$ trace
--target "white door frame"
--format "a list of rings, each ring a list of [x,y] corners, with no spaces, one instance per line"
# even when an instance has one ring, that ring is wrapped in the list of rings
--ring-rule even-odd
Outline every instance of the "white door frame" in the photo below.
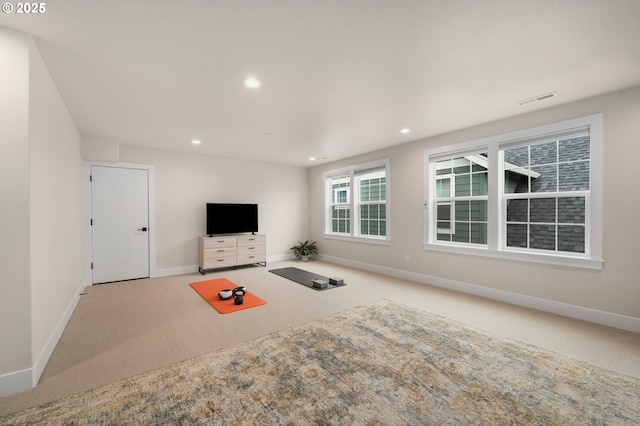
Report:
[[[92,235],[90,222],[91,220],[91,185],[90,180],[91,170],[91,166],[117,167],[127,169],[142,169],[147,171],[148,175],[149,231],[149,277],[158,277],[156,267],[156,243],[155,202],[155,166],[144,164],[122,163],[84,162],[83,169],[86,226],[85,231],[85,257],[86,263],[85,282],[92,283],[92,278],[91,263],[93,262],[92,253]]]

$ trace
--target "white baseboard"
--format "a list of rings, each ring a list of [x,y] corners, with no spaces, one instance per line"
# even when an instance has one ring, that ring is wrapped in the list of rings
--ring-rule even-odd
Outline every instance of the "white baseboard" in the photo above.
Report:
[[[88,283],[89,282],[82,282],[57,325],[36,360],[35,364],[33,367],[33,386],[35,387],[39,381],[42,374],[48,362],[74,311]]]
[[[323,255],[319,255],[320,259],[329,262],[339,264],[386,275],[418,282],[464,293],[474,295],[555,314],[634,332],[640,333],[640,318],[630,317],[608,312],[563,303],[476,285],[472,284],[408,271]]]
[[[199,265],[192,265],[188,266],[171,268],[156,269],[154,273],[152,274],[152,278],[186,274],[197,272],[199,272]],[[279,255],[271,255],[267,257],[266,261],[267,263],[293,259],[295,257],[291,254],[283,254]]]
[[[33,379],[32,368],[8,373],[0,376],[0,397],[9,395],[29,390],[34,386],[32,385]]]
[[[267,257],[267,262],[276,262],[281,261],[294,259],[296,257],[292,254],[282,254],[280,255],[272,255]]]
[[[151,276],[151,278],[179,275],[194,273],[199,271],[198,265],[192,265],[188,266],[170,268],[156,269]]]
[[[36,386],[70,318],[74,311],[88,282],[83,281],[66,309],[62,317],[54,329],[47,342],[36,359],[36,361],[32,367],[28,369],[13,372],[0,376],[0,396],[5,396],[28,390]]]

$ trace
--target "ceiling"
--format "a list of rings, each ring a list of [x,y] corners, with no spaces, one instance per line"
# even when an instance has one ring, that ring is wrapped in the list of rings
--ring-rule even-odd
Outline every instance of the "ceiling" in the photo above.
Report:
[[[107,1],[51,0],[43,14],[0,13],[0,25],[32,34],[68,109],[82,133],[117,138],[122,144],[307,167],[487,122],[622,89],[640,85],[640,1],[634,0],[485,0],[111,0]],[[516,102],[552,92],[558,96],[519,106]],[[258,89],[247,89],[242,81],[252,75],[263,83]],[[202,142],[197,146],[190,144],[194,137]],[[327,157],[313,163],[308,157]]]

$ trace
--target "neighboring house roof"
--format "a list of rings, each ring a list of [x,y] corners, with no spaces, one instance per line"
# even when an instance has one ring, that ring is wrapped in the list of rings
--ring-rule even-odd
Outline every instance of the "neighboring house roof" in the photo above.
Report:
[[[507,162],[505,162],[505,170],[515,173],[534,178],[538,178],[541,174]],[[464,156],[465,159],[477,164],[486,169],[488,169],[488,161],[486,157],[480,154],[476,155],[470,155]],[[436,163],[436,169],[444,169],[449,167],[444,164],[441,164],[440,162]],[[455,163],[453,166],[455,167]]]

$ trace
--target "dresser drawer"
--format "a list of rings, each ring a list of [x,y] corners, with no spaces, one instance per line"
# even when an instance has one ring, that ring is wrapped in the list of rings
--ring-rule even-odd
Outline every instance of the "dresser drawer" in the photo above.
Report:
[[[237,253],[237,247],[219,247],[217,248],[210,248],[204,250],[204,259],[213,259],[221,257],[226,257],[235,256]]]
[[[222,257],[214,257],[208,258],[210,257],[205,256],[203,268],[205,269],[216,268],[227,267],[236,265],[237,257],[234,255],[230,256]]]
[[[266,241],[266,236],[261,234],[247,234],[245,235],[240,235],[236,236],[238,245],[251,245],[264,244]]]
[[[238,265],[257,263],[262,262],[266,262],[266,253],[263,252],[261,253],[246,254],[240,255],[240,253],[237,257],[237,261]]]
[[[224,247],[235,247],[237,244],[237,237],[202,237],[203,241],[203,245],[204,249]]]
[[[266,247],[263,243],[259,245],[250,245],[238,246],[237,251],[238,256],[251,254],[264,253],[266,252]]]

